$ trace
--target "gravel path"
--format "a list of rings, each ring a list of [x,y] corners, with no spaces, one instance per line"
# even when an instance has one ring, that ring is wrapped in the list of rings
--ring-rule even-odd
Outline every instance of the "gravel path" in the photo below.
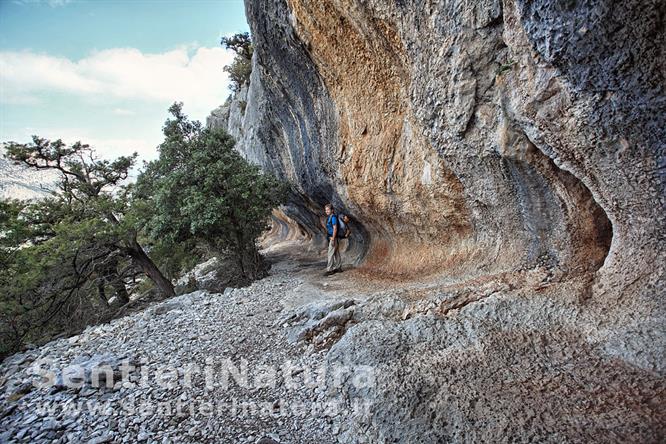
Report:
[[[226,294],[195,293],[178,297],[104,325],[89,328],[78,336],[53,342],[7,359],[0,365],[1,385],[4,395],[0,403],[0,442],[146,442],[150,443],[187,442],[307,443],[335,441],[335,401],[325,390],[332,373],[324,365],[325,350],[317,351],[302,342],[290,344],[279,321],[283,310],[317,300],[336,299],[340,292],[323,291],[328,284],[321,284],[321,263],[304,263],[278,256],[280,262],[274,265],[270,276],[244,289],[227,290]],[[233,370],[243,373],[243,365],[247,366],[247,383],[234,379]],[[106,378],[93,378],[92,369],[114,371]],[[34,382],[47,381],[46,387],[34,388]],[[318,379],[322,371],[327,371],[326,379]],[[70,387],[77,382],[83,387]]]

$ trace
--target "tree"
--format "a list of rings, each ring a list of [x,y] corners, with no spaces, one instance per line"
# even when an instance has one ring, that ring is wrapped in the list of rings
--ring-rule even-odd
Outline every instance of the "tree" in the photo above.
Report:
[[[108,305],[106,297],[101,301],[90,297],[110,278],[100,273],[100,266],[113,257],[93,220],[75,221],[70,217],[58,218],[61,210],[58,200],[52,198],[33,203],[14,201],[0,201],[0,262],[0,335],[2,345],[0,351],[2,355],[13,351],[25,341],[40,340],[50,335],[84,327],[88,324],[102,318]],[[126,296],[126,290],[123,283],[119,285]],[[122,298],[123,293],[119,292],[118,299]]]
[[[93,270],[115,288],[120,299],[127,300],[127,292],[122,290],[121,274],[116,271],[120,258],[130,258],[160,290],[167,297],[174,295],[173,285],[161,272],[137,240],[138,233],[134,218],[124,218],[129,210],[129,195],[120,185],[127,179],[129,170],[135,162],[137,155],[121,157],[113,161],[98,159],[88,145],[78,142],[68,147],[60,140],[54,141],[33,137],[33,144],[8,144],[7,153],[8,158],[35,169],[53,169],[62,173],[55,199],[45,200],[38,211],[59,223],[67,221],[72,232],[76,232],[99,251],[104,253]]]
[[[228,73],[232,82],[232,91],[239,91],[243,85],[249,82],[252,66],[251,62],[253,53],[253,47],[249,33],[238,33],[230,37],[223,37],[220,42],[225,48],[233,50],[236,54],[233,62],[229,65],[224,67],[224,71]]]
[[[30,168],[57,170],[61,176],[57,189],[50,197],[31,202],[0,200],[0,355],[5,355],[27,341],[41,341],[55,334],[79,330],[90,324],[113,317],[111,299],[123,305],[142,283],[135,280],[139,273],[147,276],[164,295],[173,296],[172,280],[184,269],[206,254],[233,253],[245,282],[261,277],[266,270],[254,240],[266,229],[271,210],[283,201],[287,187],[248,163],[233,149],[234,140],[221,130],[204,130],[199,122],[190,122],[182,112],[182,104],[176,104],[169,109],[173,116],[165,124],[159,159],[150,163],[134,185],[125,183],[137,156],[121,157],[113,161],[98,159],[88,145],[77,143],[68,147],[61,140],[51,141],[35,137],[30,144],[8,144],[7,157]]]
[[[280,205],[286,197],[287,186],[270,175],[262,173],[257,167],[248,163],[234,148],[234,139],[221,129],[204,129],[198,121],[190,121],[182,112],[182,104],[176,103],[169,110],[173,117],[165,122],[164,129],[165,140],[159,147],[160,155],[158,160],[149,163],[137,181],[137,195],[151,210],[143,213],[152,215],[146,224],[152,237],[175,243],[190,239],[196,239],[218,253],[229,251],[233,252],[243,277],[249,281],[263,276],[266,270],[264,262],[257,250],[256,239],[267,228],[272,209]]]

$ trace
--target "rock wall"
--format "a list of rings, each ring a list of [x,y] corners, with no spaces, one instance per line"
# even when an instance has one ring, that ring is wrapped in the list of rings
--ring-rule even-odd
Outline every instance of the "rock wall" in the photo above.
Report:
[[[354,258],[370,275],[409,279],[435,275],[459,282],[496,282],[496,290],[482,292],[471,283],[432,310],[410,313],[411,319],[358,322],[331,351],[331,358],[382,365],[386,389],[374,395],[384,409],[370,417],[352,416],[348,429],[348,442],[381,442],[401,436],[411,442],[427,430],[427,442],[473,436],[483,441],[497,433],[541,439],[556,435],[565,440],[612,439],[608,428],[617,427],[619,437],[650,441],[663,436],[664,417],[649,404],[663,398],[666,346],[664,292],[666,232],[666,99],[664,93],[664,3],[655,1],[593,2],[498,0],[437,2],[409,0],[266,0],[245,2],[256,50],[243,120],[238,126],[239,146],[247,157],[297,186],[290,204],[280,216],[282,237],[297,230],[307,238],[321,240],[317,211],[328,200],[355,216]],[[575,391],[586,401],[595,397],[593,387],[607,378],[635,385],[636,390],[604,391],[588,415],[547,407]],[[516,391],[492,375],[512,366],[511,361],[540,363],[541,368],[515,369]],[[476,428],[483,411],[492,412],[492,426]],[[396,359],[417,364],[401,373],[402,366],[385,362]],[[502,429],[516,414],[533,418]],[[563,422],[550,426],[544,415],[566,416]],[[627,397],[611,409],[615,394]],[[549,385],[555,374],[569,378]],[[459,392],[454,409],[450,391]]]
[[[592,129],[582,122],[589,102],[577,97],[580,109],[567,108],[577,93],[559,85],[565,79],[533,49],[523,28],[505,26],[505,21],[519,21],[519,5],[481,4],[466,9],[454,2],[445,8],[431,7],[420,14],[408,13],[418,5],[357,5],[352,2],[299,2],[247,5],[258,49],[250,89],[241,100],[247,104],[240,145],[250,159],[298,184],[304,206],[291,215],[306,228],[316,224],[308,213],[329,200],[351,212],[367,231],[362,239],[370,251],[364,265],[390,273],[421,273],[445,269],[452,257],[471,262],[468,267],[505,270],[546,261],[566,272],[598,269],[607,255],[612,234],[608,210],[594,186],[591,172],[577,171],[567,152],[578,149]],[[560,150],[564,137],[545,140],[557,121],[576,123],[577,138]],[[603,146],[620,136],[614,135],[596,141]],[[623,230],[617,225],[617,240]]]

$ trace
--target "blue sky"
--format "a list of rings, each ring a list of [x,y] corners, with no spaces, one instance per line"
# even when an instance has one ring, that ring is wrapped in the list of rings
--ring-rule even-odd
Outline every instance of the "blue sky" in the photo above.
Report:
[[[223,103],[228,94],[228,78],[221,68],[232,60],[233,54],[219,46],[220,37],[248,30],[242,0],[86,0],[0,0],[0,141],[28,142],[33,134],[49,138],[61,138],[67,142],[79,140],[91,144],[106,158],[138,151],[143,160],[156,157],[155,147],[162,140],[161,127],[167,116],[167,107],[176,100],[183,101],[185,111],[192,119],[203,120],[212,109]]]

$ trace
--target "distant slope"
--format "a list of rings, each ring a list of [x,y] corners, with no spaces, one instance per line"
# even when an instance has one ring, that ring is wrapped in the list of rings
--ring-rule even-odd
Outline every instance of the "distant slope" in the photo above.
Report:
[[[15,164],[11,161],[3,157],[0,157],[0,197],[4,199],[12,198],[19,199],[33,199],[47,196],[51,190],[55,189],[58,176],[57,172],[49,170],[41,170],[43,171],[32,170],[19,164]]]

